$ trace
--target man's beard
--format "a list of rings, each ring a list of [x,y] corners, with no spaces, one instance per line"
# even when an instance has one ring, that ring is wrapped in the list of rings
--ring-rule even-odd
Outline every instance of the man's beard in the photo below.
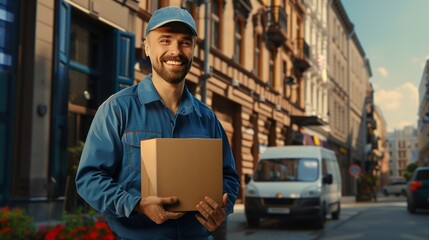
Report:
[[[162,78],[166,81],[171,84],[177,84],[183,81],[188,73],[192,65],[192,61],[190,61],[184,57],[182,56],[178,56],[180,57],[162,57],[160,60],[159,64],[152,65],[153,68],[156,73]],[[177,61],[181,61],[185,67],[185,68],[178,70],[168,70],[164,67],[162,66],[168,60]]]

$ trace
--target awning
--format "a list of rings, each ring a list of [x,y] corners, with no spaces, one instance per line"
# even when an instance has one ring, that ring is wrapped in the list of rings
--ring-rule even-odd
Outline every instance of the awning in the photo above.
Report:
[[[291,122],[298,125],[299,126],[321,126],[326,124],[322,119],[316,116],[300,116],[292,115],[291,118]]]

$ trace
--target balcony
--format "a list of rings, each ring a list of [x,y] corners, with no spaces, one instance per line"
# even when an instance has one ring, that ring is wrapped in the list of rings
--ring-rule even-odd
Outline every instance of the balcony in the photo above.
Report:
[[[280,47],[286,41],[287,37],[287,15],[283,7],[279,6],[274,6],[266,8],[266,16],[268,28],[267,32],[268,40],[276,47]]]
[[[310,64],[310,47],[305,40],[306,39],[300,38],[298,38],[297,41],[297,52],[294,59],[294,67],[302,73],[306,71],[311,65]]]
[[[376,122],[372,117],[370,118],[367,117],[366,124],[367,128],[373,129],[377,129],[377,124]]]
[[[371,150],[378,149],[378,140],[379,138],[373,133],[369,133],[367,136],[367,144],[370,144],[371,148]]]

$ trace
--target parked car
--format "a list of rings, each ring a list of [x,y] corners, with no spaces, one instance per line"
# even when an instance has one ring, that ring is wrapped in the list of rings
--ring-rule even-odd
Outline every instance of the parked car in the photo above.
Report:
[[[418,167],[415,171],[407,186],[407,208],[410,213],[415,213],[417,209],[429,209],[429,167]]]
[[[341,177],[337,159],[334,152],[325,148],[313,146],[283,146],[279,147],[269,147],[261,154],[261,158],[254,171],[253,178],[246,174],[245,207],[245,215],[249,226],[254,227],[258,226],[261,218],[271,218],[303,220],[311,221],[318,228],[323,228],[326,219],[326,215],[331,215],[332,219],[338,219],[340,214],[341,204]]]
[[[383,193],[385,196],[394,195],[399,196],[401,195],[406,196],[407,181],[397,181],[395,182],[393,182],[383,187]]]

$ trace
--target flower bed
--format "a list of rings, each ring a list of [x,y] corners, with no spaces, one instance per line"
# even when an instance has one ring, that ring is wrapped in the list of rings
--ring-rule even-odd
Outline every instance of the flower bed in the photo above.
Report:
[[[60,239],[63,240],[84,240],[88,239],[111,240],[117,239],[103,218],[99,218],[94,215],[86,214],[80,214],[64,215],[63,221],[61,223],[54,226],[43,226],[38,229],[36,229],[34,222],[22,209],[10,209],[9,207],[0,208],[0,239],[12,239],[16,240],[27,239],[54,240]]]

